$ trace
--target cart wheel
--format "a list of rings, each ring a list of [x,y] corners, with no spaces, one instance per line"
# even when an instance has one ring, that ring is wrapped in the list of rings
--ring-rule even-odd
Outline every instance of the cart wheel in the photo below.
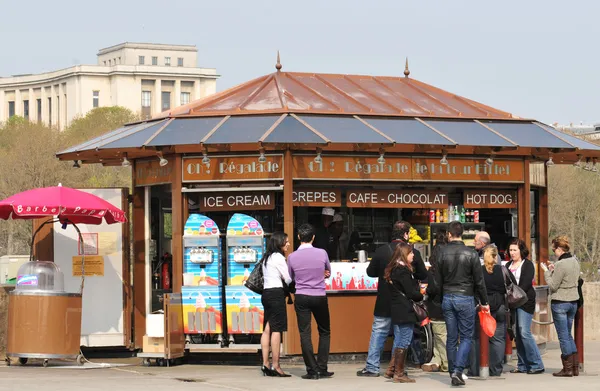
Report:
[[[18,361],[20,365],[26,365],[28,361],[28,359],[26,358],[19,358]]]
[[[145,357],[142,361],[142,365],[146,367],[149,367],[151,363],[150,364],[150,359],[146,358]]]
[[[76,361],[78,366],[83,366],[85,364],[85,360],[84,356],[80,354],[76,357]]]
[[[45,369],[48,365],[49,361],[48,359],[44,359],[42,365]]]

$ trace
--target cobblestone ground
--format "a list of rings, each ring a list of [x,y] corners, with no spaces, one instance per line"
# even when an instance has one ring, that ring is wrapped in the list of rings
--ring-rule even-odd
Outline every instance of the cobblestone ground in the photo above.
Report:
[[[132,364],[111,368],[91,369],[89,365],[77,369],[68,364],[53,363],[47,368],[41,367],[41,363],[30,362],[24,367],[16,365],[0,368],[0,390],[23,390],[60,391],[113,390],[148,391],[159,390],[261,390],[328,390],[335,388],[346,390],[390,390],[398,388],[420,390],[445,390],[450,388],[449,375],[424,373],[419,370],[411,370],[409,374],[417,380],[415,384],[394,384],[382,378],[358,378],[355,373],[361,365],[349,364],[333,364],[329,369],[336,372],[334,378],[315,381],[299,378],[304,372],[303,366],[286,366],[285,370],[291,373],[294,377],[282,379],[261,377],[258,367],[215,365],[184,365],[167,368],[161,367],[143,367],[139,365],[140,359],[128,360]],[[550,346],[543,358],[546,366],[547,373],[540,375],[506,374],[502,377],[491,380],[483,380],[469,379],[465,388],[492,391],[503,391],[514,389],[561,390],[600,391],[600,342],[589,342],[586,347],[586,374],[577,378],[555,378],[550,374],[559,368],[559,351],[556,345]],[[111,360],[105,361],[97,359],[93,362],[115,362]],[[512,363],[504,368],[508,370],[513,368]]]

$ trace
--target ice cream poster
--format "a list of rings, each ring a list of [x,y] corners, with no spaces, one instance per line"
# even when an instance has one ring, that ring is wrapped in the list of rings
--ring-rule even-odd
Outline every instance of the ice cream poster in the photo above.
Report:
[[[253,292],[242,286],[226,286],[226,306],[228,329],[228,334],[259,334],[263,332],[264,310],[261,301],[261,296]]]
[[[240,236],[249,235],[254,236],[256,235],[261,236],[265,235],[263,229],[259,222],[253,218],[247,215],[237,213],[232,216],[229,222],[227,228],[227,236]]]
[[[219,287],[188,287],[184,286],[182,289],[184,334],[220,334],[223,332],[222,319],[222,302]]]
[[[368,266],[368,263],[349,263],[335,262],[331,264],[331,277],[325,280],[326,286],[326,290],[335,291],[346,291],[359,290],[364,291],[377,290],[378,282],[378,278],[372,278],[367,275],[366,270]]]
[[[211,219],[203,215],[199,214],[191,214],[185,224],[184,229],[184,236],[201,236],[205,235],[214,236],[218,236],[220,232],[215,222]]]

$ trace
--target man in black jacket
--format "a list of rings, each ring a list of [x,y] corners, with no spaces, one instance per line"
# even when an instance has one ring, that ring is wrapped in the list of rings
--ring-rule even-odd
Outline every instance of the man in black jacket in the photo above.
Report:
[[[365,368],[357,372],[357,376],[372,377],[378,377],[380,374],[380,361],[385,342],[389,334],[392,325],[391,316],[391,295],[387,283],[383,277],[385,269],[390,261],[397,244],[401,241],[407,243],[411,226],[407,221],[399,221],[394,224],[391,235],[392,242],[377,249],[367,269],[367,275],[371,277],[378,277],[378,289],[374,312],[374,318],[371,335],[367,360]],[[427,280],[427,270],[419,250],[413,249],[414,257],[413,263],[415,280]],[[385,376],[389,377],[393,376],[394,355]]]
[[[454,221],[449,224],[449,243],[441,249],[436,257],[436,283],[442,293],[442,309],[446,324],[447,332],[447,348],[448,364],[453,386],[465,385],[463,371],[468,362],[476,311],[475,295],[478,297],[483,311],[489,311],[486,288],[478,255],[475,251],[465,246],[462,240],[462,236],[464,229],[462,223]]]

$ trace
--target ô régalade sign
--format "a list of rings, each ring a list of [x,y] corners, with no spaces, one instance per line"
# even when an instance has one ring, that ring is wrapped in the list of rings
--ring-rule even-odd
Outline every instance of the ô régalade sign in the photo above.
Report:
[[[448,196],[447,192],[422,190],[362,190],[348,190],[346,194],[346,206],[353,208],[444,208],[448,206]]]
[[[377,163],[377,157],[345,156],[322,156],[322,162],[316,163],[313,156],[302,155],[293,157],[293,173],[294,179],[330,180],[334,179],[345,180],[428,181],[511,182],[519,183],[524,181],[524,161],[495,159],[492,165],[486,164],[485,158],[477,159],[470,159],[449,158],[447,165],[442,165],[437,158],[399,157],[385,157],[385,163]]]
[[[203,157],[183,157],[182,182],[225,181],[249,181],[283,179],[283,155],[265,155],[265,162],[259,162],[259,155],[235,156],[231,156],[210,156],[209,162],[203,163]]]

